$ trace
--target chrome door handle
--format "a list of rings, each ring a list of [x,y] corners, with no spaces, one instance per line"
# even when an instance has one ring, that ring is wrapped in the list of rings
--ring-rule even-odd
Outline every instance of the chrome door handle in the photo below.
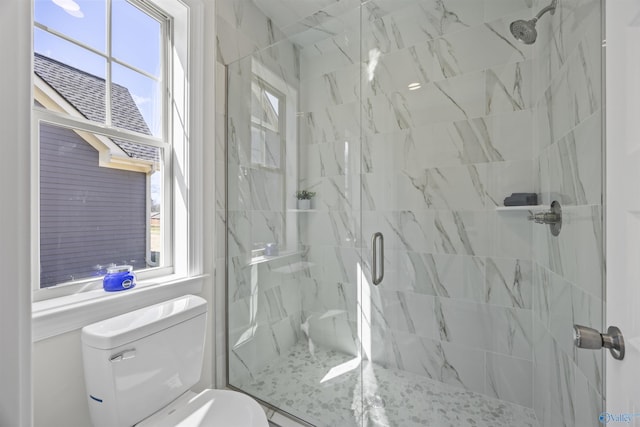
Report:
[[[608,348],[614,359],[621,360],[624,358],[625,352],[625,346],[623,336],[619,328],[612,326],[609,327],[606,334],[601,334],[595,329],[579,325],[574,325],[574,345],[579,348],[588,349],[595,349]]]
[[[379,285],[382,281],[384,277],[384,238],[382,232],[377,232],[373,234],[372,241],[372,280],[374,285]],[[378,274],[378,242],[380,249],[380,274]]]

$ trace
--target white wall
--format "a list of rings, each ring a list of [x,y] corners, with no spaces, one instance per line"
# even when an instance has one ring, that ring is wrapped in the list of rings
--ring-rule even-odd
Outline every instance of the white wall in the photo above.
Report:
[[[39,427],[86,426],[91,425],[88,411],[82,366],[80,331],[78,330],[34,343],[33,352],[34,412],[34,425]],[[203,154],[204,158],[203,189],[204,193],[203,208],[205,212],[213,212],[215,187],[214,174],[214,138],[215,128],[213,96],[215,90],[214,83],[215,40],[214,9],[214,0],[204,0],[204,31],[203,58],[199,58],[204,68],[204,141]],[[214,249],[214,216],[205,214],[202,233],[203,241],[204,274],[210,275],[204,282],[201,296],[208,300],[208,324],[204,363],[201,380],[193,389],[198,390],[211,387],[215,383],[214,370],[214,331],[215,317],[213,309]],[[5,424],[4,419],[0,419],[0,426],[8,426],[19,425],[14,423]],[[4,16],[4,4],[6,0],[2,0],[0,15]],[[27,44],[20,52],[29,52],[30,48]],[[16,3],[30,3],[23,0],[10,0]],[[28,167],[24,170],[28,177]],[[4,294],[0,294],[4,303]],[[25,262],[29,261],[26,253]],[[0,314],[4,313],[4,305]],[[1,174],[7,168],[3,167]],[[29,212],[26,207],[23,212]]]
[[[22,0],[1,0],[0,5],[0,50],[3,56],[3,65],[0,74],[0,95],[2,99],[0,106],[0,145],[2,152],[0,159],[0,255],[0,271],[4,272],[0,283],[0,426],[31,426],[30,383],[30,279],[29,256],[30,250],[29,211],[29,140],[30,88],[30,57],[24,53],[30,52],[30,2]]]

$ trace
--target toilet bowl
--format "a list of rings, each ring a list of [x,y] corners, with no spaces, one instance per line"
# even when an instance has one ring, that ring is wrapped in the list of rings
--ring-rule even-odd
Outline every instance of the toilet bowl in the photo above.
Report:
[[[244,394],[228,390],[216,390],[208,389],[198,394],[187,392],[184,398],[162,409],[155,414],[135,426],[138,427],[198,427],[202,426],[239,427],[261,427],[269,425],[263,410],[257,402]]]
[[[239,392],[208,389],[198,394],[190,390],[199,380],[203,363],[206,322],[206,301],[200,297],[189,295],[137,310],[87,326],[82,331],[82,348],[87,398],[92,422],[95,427],[167,426],[198,427],[269,427],[264,411],[255,400]]]

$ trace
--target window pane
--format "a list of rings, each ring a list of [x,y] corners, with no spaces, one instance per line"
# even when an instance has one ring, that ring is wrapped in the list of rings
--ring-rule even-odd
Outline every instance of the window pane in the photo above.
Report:
[[[252,84],[252,112],[253,120],[258,123],[275,131],[279,131],[279,100],[275,95],[269,92],[257,82],[255,80]]]
[[[34,18],[35,22],[42,24],[84,44],[92,47],[102,52],[106,52],[106,42],[105,19],[106,4],[104,0],[34,0]]]
[[[263,130],[257,127],[253,126],[251,129],[251,160],[252,164],[257,165],[261,165],[264,163],[265,135]]]
[[[280,162],[281,138],[279,133],[268,130],[265,130],[265,161],[264,166],[271,168],[280,168]]]
[[[125,0],[113,0],[112,11],[112,53],[115,58],[157,77],[161,77],[161,53],[162,27],[158,21]]]
[[[105,123],[105,79],[106,61],[101,57],[54,36],[40,30],[35,30],[34,37],[35,44],[34,69],[36,75],[42,79],[43,89],[49,91],[55,99],[51,100],[56,105],[57,111],[67,111],[71,114],[78,113],[86,118],[101,123]]]
[[[112,124],[115,126],[149,135],[162,137],[162,96],[159,83],[139,73],[118,64],[113,64],[112,73],[113,82],[112,91]]]
[[[161,150],[129,142],[117,141],[98,135],[43,123],[39,125],[40,158],[40,233],[41,287],[48,287],[69,281],[102,276],[109,265],[130,264],[137,270],[159,265],[162,245],[161,225],[162,185]]]

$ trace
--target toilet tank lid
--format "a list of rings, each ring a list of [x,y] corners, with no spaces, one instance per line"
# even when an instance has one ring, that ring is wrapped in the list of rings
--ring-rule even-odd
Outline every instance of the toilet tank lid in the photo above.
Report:
[[[146,307],[95,323],[84,327],[81,334],[83,344],[98,349],[112,349],[140,339],[192,318],[206,313],[206,300],[200,297],[192,295],[187,295]]]

